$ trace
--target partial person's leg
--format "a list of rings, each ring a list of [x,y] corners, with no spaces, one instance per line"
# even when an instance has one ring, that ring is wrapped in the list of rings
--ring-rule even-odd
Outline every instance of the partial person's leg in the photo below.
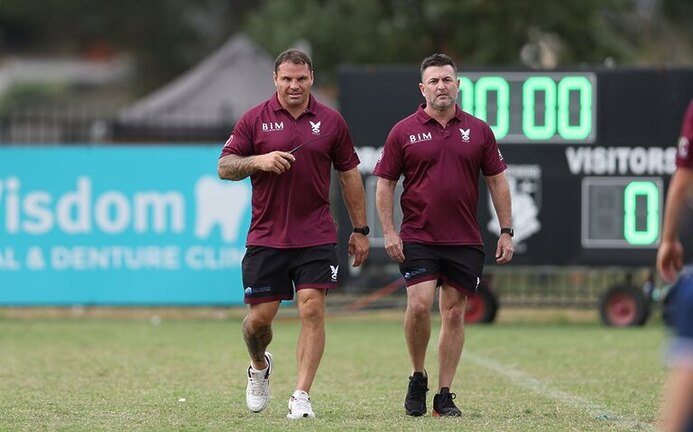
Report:
[[[309,392],[315,377],[324,351],[325,343],[324,312],[326,291],[322,289],[308,288],[297,289],[297,302],[299,314],[301,321],[301,328],[297,345],[297,366],[298,372],[296,388],[289,400],[287,418],[292,419],[311,418],[315,417],[312,407]]]
[[[445,387],[450,388],[452,384],[460,359],[464,342],[464,314],[466,309],[467,299],[466,295],[444,282],[439,292],[439,305],[441,317],[441,328],[438,342],[439,368],[439,385],[438,389]]]
[[[404,403],[405,413],[411,416],[423,416],[427,413],[426,395],[428,390],[428,378],[425,369],[425,358],[431,331],[431,311],[437,280],[434,279],[409,286],[407,290],[408,301],[405,316],[405,336],[413,371],[410,377]]]
[[[243,336],[251,359],[251,364],[254,369],[259,370],[263,370],[268,366],[265,357],[265,352],[272,339],[272,322],[279,309],[280,301],[273,301],[273,302],[254,304],[249,305],[248,312],[243,322],[242,329]]]
[[[297,303],[301,324],[301,328],[297,346],[297,353],[298,375],[296,390],[300,390],[309,393],[311,387],[316,374],[324,351],[325,343],[324,311],[325,305],[325,290],[321,289],[304,288],[297,291]]]
[[[406,340],[412,366],[413,372],[424,372],[426,352],[431,332],[431,310],[434,298],[435,291],[437,280],[430,280],[407,287],[407,305],[404,323]]]
[[[260,412],[264,410],[269,400],[270,394],[270,377],[272,373],[272,355],[265,351],[272,339],[272,331],[271,324],[279,308],[279,300],[274,302],[254,304],[250,305],[246,316],[243,322],[242,331],[247,348],[251,358],[251,365],[247,371],[246,404],[252,412]]]

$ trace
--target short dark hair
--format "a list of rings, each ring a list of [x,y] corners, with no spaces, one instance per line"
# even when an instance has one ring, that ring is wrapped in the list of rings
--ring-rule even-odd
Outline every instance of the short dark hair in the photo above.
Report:
[[[455,63],[448,55],[437,53],[426,58],[422,61],[420,70],[422,77],[424,72],[428,67],[437,66],[442,66],[451,65],[456,74],[457,70]]]
[[[304,64],[308,65],[309,70],[313,71],[311,60],[309,56],[304,52],[294,48],[290,48],[281,53],[276,59],[274,65],[274,72],[276,73],[278,69],[281,64],[286,62],[290,62],[297,65]]]

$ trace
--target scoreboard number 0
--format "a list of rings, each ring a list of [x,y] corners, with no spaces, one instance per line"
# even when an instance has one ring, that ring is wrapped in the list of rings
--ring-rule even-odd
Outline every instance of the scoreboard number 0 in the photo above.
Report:
[[[638,177],[584,177],[582,185],[582,245],[586,248],[655,248],[659,245],[662,213],[663,187],[661,178],[655,177],[648,178]]]

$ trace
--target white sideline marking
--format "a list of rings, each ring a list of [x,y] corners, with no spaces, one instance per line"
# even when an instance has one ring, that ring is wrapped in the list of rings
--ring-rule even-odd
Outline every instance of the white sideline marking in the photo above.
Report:
[[[628,430],[655,431],[654,426],[634,419],[625,418],[621,415],[617,415],[609,411],[604,407],[588,399],[550,387],[543,382],[518,369],[495,361],[489,358],[474,354],[469,353],[465,353],[464,358],[475,364],[492,370],[504,376],[516,385],[529,389],[542,396],[547,397],[573,407],[587,411],[591,417],[597,419],[602,418],[611,423]]]

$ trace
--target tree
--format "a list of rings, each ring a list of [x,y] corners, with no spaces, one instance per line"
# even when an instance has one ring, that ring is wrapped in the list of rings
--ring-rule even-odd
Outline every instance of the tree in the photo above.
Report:
[[[577,2],[557,2],[550,0],[493,0],[435,0],[297,0],[290,2],[282,0],[268,0],[248,17],[244,30],[275,54],[300,41],[308,41],[319,72],[333,79],[336,66],[343,63],[418,63],[422,58],[435,52],[444,52],[457,59],[461,67],[480,66],[509,66],[522,64],[521,51],[534,38],[550,37],[555,43],[560,66],[602,63],[608,56],[627,63],[632,60],[634,45],[630,34],[621,32],[615,22],[634,8],[631,0],[584,0]]]

